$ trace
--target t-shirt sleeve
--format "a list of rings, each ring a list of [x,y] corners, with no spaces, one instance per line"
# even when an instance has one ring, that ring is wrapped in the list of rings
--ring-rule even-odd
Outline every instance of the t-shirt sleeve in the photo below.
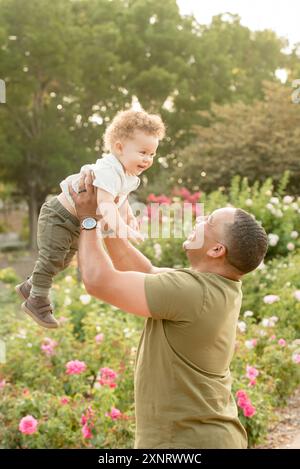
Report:
[[[205,295],[205,284],[188,272],[174,270],[174,272],[164,272],[160,274],[148,274],[145,278],[145,292],[149,310],[153,319],[164,319],[172,321],[177,321],[192,322],[195,318],[202,311]]]
[[[121,178],[118,172],[115,168],[112,167],[108,168],[101,168],[94,170],[95,178],[93,182],[93,185],[106,191],[113,195],[115,197],[120,194],[122,183]]]

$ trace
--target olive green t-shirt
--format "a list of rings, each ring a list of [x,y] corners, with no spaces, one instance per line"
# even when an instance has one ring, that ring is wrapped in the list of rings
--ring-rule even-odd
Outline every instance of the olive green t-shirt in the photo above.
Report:
[[[135,387],[136,423],[135,448],[247,448],[247,435],[239,420],[235,401],[231,393],[231,376],[229,367],[234,351],[237,322],[242,301],[241,281],[234,281],[219,275],[210,273],[200,273],[191,269],[177,269],[171,272],[145,275],[145,291],[148,305],[152,317],[146,319],[144,328],[136,354],[134,383]]]

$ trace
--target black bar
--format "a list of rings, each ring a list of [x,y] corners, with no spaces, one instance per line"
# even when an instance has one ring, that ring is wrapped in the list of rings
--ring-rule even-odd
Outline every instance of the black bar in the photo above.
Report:
[[[165,449],[161,450],[151,449],[140,450],[128,449],[102,450],[92,449],[52,449],[35,449],[13,449],[9,450],[3,449],[0,453],[0,464],[3,469],[15,464],[19,467],[44,468],[48,466],[53,468],[53,463],[60,466],[66,464],[65,468],[80,466],[84,469],[91,467],[104,467],[117,466],[123,468],[127,467],[132,468],[152,466],[167,466],[204,467],[237,468],[241,469],[251,464],[264,464],[268,467],[286,467],[290,460],[295,461],[299,460],[300,450],[232,450]]]

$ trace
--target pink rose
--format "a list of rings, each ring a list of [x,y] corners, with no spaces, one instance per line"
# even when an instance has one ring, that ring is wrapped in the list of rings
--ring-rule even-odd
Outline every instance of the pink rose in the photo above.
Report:
[[[100,343],[102,342],[104,338],[104,334],[102,333],[98,334],[95,336],[95,339],[96,343]]]
[[[255,386],[256,384],[256,379],[250,379],[249,386]]]
[[[20,422],[19,425],[19,430],[24,434],[32,434],[36,432],[37,430],[38,422],[35,418],[30,415],[26,415],[28,416],[23,417]]]
[[[285,339],[281,338],[278,340],[278,345],[282,346],[280,347],[285,347],[286,346],[286,342]]]
[[[5,379],[1,379],[3,380],[0,380],[0,389],[4,388],[6,384],[6,380]]]
[[[156,201],[157,202],[160,204],[168,204],[168,206],[171,202],[171,199],[168,197],[164,195],[166,194],[162,194],[159,196],[157,196]]]
[[[149,202],[156,202],[156,196],[152,193],[148,195],[147,200]]]
[[[120,410],[116,408],[112,407],[111,411],[110,413],[106,413],[106,417],[107,416],[111,417],[112,420],[116,420],[120,418],[121,418],[122,414]]]
[[[243,412],[245,417],[249,417],[249,418],[253,416],[256,412],[256,410],[254,406],[249,402],[243,409]]]
[[[87,423],[93,422],[92,421],[94,417],[94,412],[91,407],[92,406],[89,406],[85,413],[86,414],[82,414],[81,419],[81,424],[84,425]]]
[[[241,408],[243,409],[248,403],[249,402],[248,398],[243,397],[239,397],[241,398],[238,398],[237,405]]]
[[[196,193],[192,194],[188,197],[188,201],[193,204],[198,202],[200,198],[201,192],[194,192]]]
[[[68,318],[64,316],[62,316],[58,318],[60,323],[62,324],[67,322],[68,320]]]
[[[237,391],[236,396],[238,398],[237,405],[244,410],[243,411],[243,412],[246,417],[251,417],[256,413],[256,409],[255,408],[252,404],[247,394],[244,390],[241,390]]]
[[[256,368],[249,365],[247,365],[246,370],[246,376],[251,380],[255,379],[259,374],[259,372]]]
[[[92,438],[92,433],[90,427],[86,424],[84,424],[82,428],[82,434],[85,439],[89,439]]]
[[[100,369],[101,377],[100,376],[99,382],[102,386],[107,385],[111,388],[115,388],[117,386],[115,382],[116,376],[117,378],[117,373],[113,370],[109,368],[105,367]]]
[[[41,345],[41,349],[47,356],[51,356],[55,354],[54,348],[59,344],[54,340],[53,340],[50,338],[45,338],[43,344]]]
[[[66,365],[66,373],[70,375],[76,374],[80,374],[86,370],[86,365],[84,362],[77,360],[72,360],[74,361],[69,361]]]
[[[70,398],[66,396],[65,396],[61,398],[60,401],[61,404],[64,405],[68,404],[70,402]]]
[[[300,353],[294,353],[292,356],[292,360],[294,363],[299,364],[300,362]]]
[[[189,198],[191,194],[189,190],[187,188],[183,187],[179,190],[179,192],[180,196],[185,199],[188,199]]]
[[[242,390],[238,390],[236,393],[236,397],[239,398],[241,398],[248,399],[248,395],[247,395],[246,391]]]

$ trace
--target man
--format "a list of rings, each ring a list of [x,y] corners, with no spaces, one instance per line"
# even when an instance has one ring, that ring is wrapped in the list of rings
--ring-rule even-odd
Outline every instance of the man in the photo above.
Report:
[[[127,312],[147,318],[136,354],[134,386],[135,390],[136,427],[135,448],[247,448],[246,433],[238,418],[236,403],[231,393],[230,363],[234,352],[236,328],[242,300],[241,277],[256,268],[264,258],[267,248],[267,234],[248,212],[233,208],[220,208],[199,222],[184,245],[191,267],[187,269],[168,269],[154,267],[149,260],[124,238],[105,238],[105,243],[110,256],[105,252],[101,235],[91,228],[97,224],[87,218],[96,218],[96,202],[90,174],[80,185],[81,193],[77,195],[70,189],[82,227],[79,244],[79,260],[82,278],[88,293]],[[204,242],[199,247],[199,234],[203,230]]]

